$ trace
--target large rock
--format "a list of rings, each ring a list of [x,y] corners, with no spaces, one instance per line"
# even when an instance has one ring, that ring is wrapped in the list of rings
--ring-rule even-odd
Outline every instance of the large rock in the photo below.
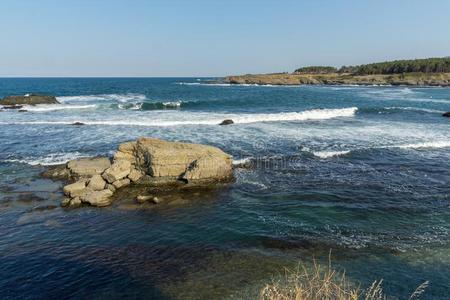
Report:
[[[26,105],[47,104],[59,104],[59,103],[56,98],[57,97],[47,95],[25,94],[27,95],[17,96],[9,96],[5,97],[1,100],[0,101],[0,105]]]
[[[98,157],[96,158],[82,158],[71,161],[67,163],[67,168],[69,169],[72,176],[89,177],[94,175],[101,174],[112,165],[109,158],[103,157]]]
[[[112,183],[118,180],[120,180],[124,178],[130,174],[131,170],[131,165],[130,161],[124,160],[117,160],[112,164],[110,168],[106,169],[104,173],[102,175],[105,180],[110,183]]]
[[[211,178],[224,178],[230,176],[230,166],[228,160],[221,160],[213,157],[207,156],[193,161],[181,177],[183,179],[187,181],[204,179]]]
[[[447,112],[442,115],[444,117],[449,117],[450,119],[450,112]]]
[[[135,166],[146,174],[153,177],[174,177],[179,179],[192,180],[198,179],[199,180],[220,180],[227,179],[232,177],[232,157],[216,147],[205,145],[176,142],[170,142],[158,139],[150,138],[140,138],[133,145],[133,150],[135,161]]]
[[[106,190],[98,191],[90,191],[82,198],[83,202],[88,203],[91,205],[96,206],[102,207],[103,206],[107,206],[111,204],[111,199],[110,199],[113,194],[113,192],[108,189],[104,189]]]
[[[76,182],[65,186],[63,189],[64,194],[73,198],[76,197],[78,197],[84,194],[86,187],[86,181],[84,180],[80,180]]]
[[[99,191],[105,189],[106,182],[104,180],[101,175],[94,175],[89,181],[88,188],[95,191]]]

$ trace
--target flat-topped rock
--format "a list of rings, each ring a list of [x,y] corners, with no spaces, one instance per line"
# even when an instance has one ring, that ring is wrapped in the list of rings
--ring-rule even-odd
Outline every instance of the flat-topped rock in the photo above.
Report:
[[[4,97],[1,101],[0,99],[0,105],[16,106],[17,105],[27,105],[48,104],[59,104],[55,96],[46,95],[26,94],[27,95],[8,96]]]
[[[89,177],[95,175],[99,175],[103,173],[107,169],[111,166],[110,159],[105,157],[97,157],[93,158],[82,158],[70,161],[67,163],[67,167],[69,170],[71,175],[77,177],[75,176],[82,177]]]
[[[171,142],[153,138],[139,138],[134,145],[134,164],[136,168],[153,177],[172,177],[189,180],[194,179],[223,180],[232,177],[232,157],[216,147],[206,145],[176,142]]]

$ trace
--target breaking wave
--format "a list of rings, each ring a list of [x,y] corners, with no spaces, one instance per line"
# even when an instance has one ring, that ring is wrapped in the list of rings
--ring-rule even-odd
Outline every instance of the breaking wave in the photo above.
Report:
[[[59,110],[78,109],[87,109],[96,108],[96,104],[78,105],[60,104],[56,104],[46,105],[42,104],[42,105],[29,106],[29,105],[23,107],[23,109],[32,112],[40,112],[55,111]]]
[[[351,150],[333,151],[312,151],[311,153],[315,156],[323,159],[336,157],[343,156],[349,154],[353,152],[357,152],[370,150],[385,149],[396,149],[394,148],[401,149],[434,149],[445,148],[450,147],[450,141],[436,141],[432,142],[427,142],[415,143],[395,145],[391,145],[375,147],[365,148],[359,148]]]
[[[108,94],[88,95],[66,96],[57,97],[57,100],[63,103],[70,102],[82,102],[103,101],[113,101],[122,102],[141,101],[146,100],[146,96],[142,94],[130,93],[124,94]]]
[[[14,125],[21,124],[46,124],[50,125],[63,124],[72,124],[76,122],[80,122],[89,125],[104,125],[141,126],[166,126],[189,125],[216,125],[220,123],[225,119],[232,119],[235,124],[243,124],[263,122],[303,121],[314,120],[322,120],[340,117],[353,117],[357,110],[356,106],[351,108],[335,109],[317,109],[300,112],[277,113],[269,114],[226,114],[216,115],[208,118],[209,114],[205,114],[197,115],[193,114],[191,118],[178,121],[152,118],[127,120],[81,120],[59,121],[35,121],[13,122],[2,122],[1,124],[10,124]],[[178,119],[181,117],[187,117],[190,115],[177,115]]]
[[[318,157],[321,158],[328,158],[342,156],[350,153],[352,151],[348,150],[344,150],[346,151],[317,151],[313,152],[313,155]]]

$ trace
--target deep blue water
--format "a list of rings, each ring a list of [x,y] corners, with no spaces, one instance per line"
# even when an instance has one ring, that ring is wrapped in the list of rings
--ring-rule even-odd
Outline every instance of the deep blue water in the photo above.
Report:
[[[62,105],[27,107],[28,112],[0,111],[0,288],[2,299],[81,298],[114,298],[197,299],[254,297],[262,285],[283,273],[283,267],[294,267],[300,261],[310,262],[313,256],[326,260],[331,248],[335,266],[364,287],[383,277],[385,290],[395,297],[405,298],[420,283],[429,279],[430,285],[423,299],[447,299],[450,290],[450,120],[441,116],[443,112],[450,111],[450,88],[436,88],[325,86],[300,86],[288,87],[207,85],[197,78],[164,78],[4,79],[0,80],[0,97],[14,94],[41,93],[57,95]],[[38,175],[47,165],[61,163],[76,157],[112,154],[120,142],[146,136],[215,145],[233,155],[236,160],[250,158],[258,161],[257,169],[236,171],[236,182],[227,188],[214,191],[187,194],[174,201],[155,206],[140,206],[131,199],[124,199],[107,208],[62,209],[58,206],[61,199],[61,183],[42,179]],[[216,126],[224,119],[232,119],[237,123],[230,126]],[[75,121],[84,122],[86,126],[69,126]]]

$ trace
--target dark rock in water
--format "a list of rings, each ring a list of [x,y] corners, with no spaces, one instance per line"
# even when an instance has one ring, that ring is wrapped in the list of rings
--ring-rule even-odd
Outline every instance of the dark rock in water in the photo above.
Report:
[[[450,112],[447,112],[442,115],[444,117],[449,117],[450,119]]]
[[[223,121],[218,125],[229,125],[234,124],[234,121],[230,119],[227,119]]]
[[[59,104],[55,96],[43,95],[29,94],[25,94],[27,95],[19,96],[8,96],[3,98],[0,102],[1,105],[26,105],[47,104]]]
[[[10,109],[21,109],[24,107],[21,105],[7,105],[2,107],[3,110]],[[1,101],[0,104],[3,104]]]
[[[76,126],[78,126],[87,125],[85,123],[79,122],[75,122],[70,125]]]
[[[25,109],[19,109],[18,112],[27,112],[27,110]]]

